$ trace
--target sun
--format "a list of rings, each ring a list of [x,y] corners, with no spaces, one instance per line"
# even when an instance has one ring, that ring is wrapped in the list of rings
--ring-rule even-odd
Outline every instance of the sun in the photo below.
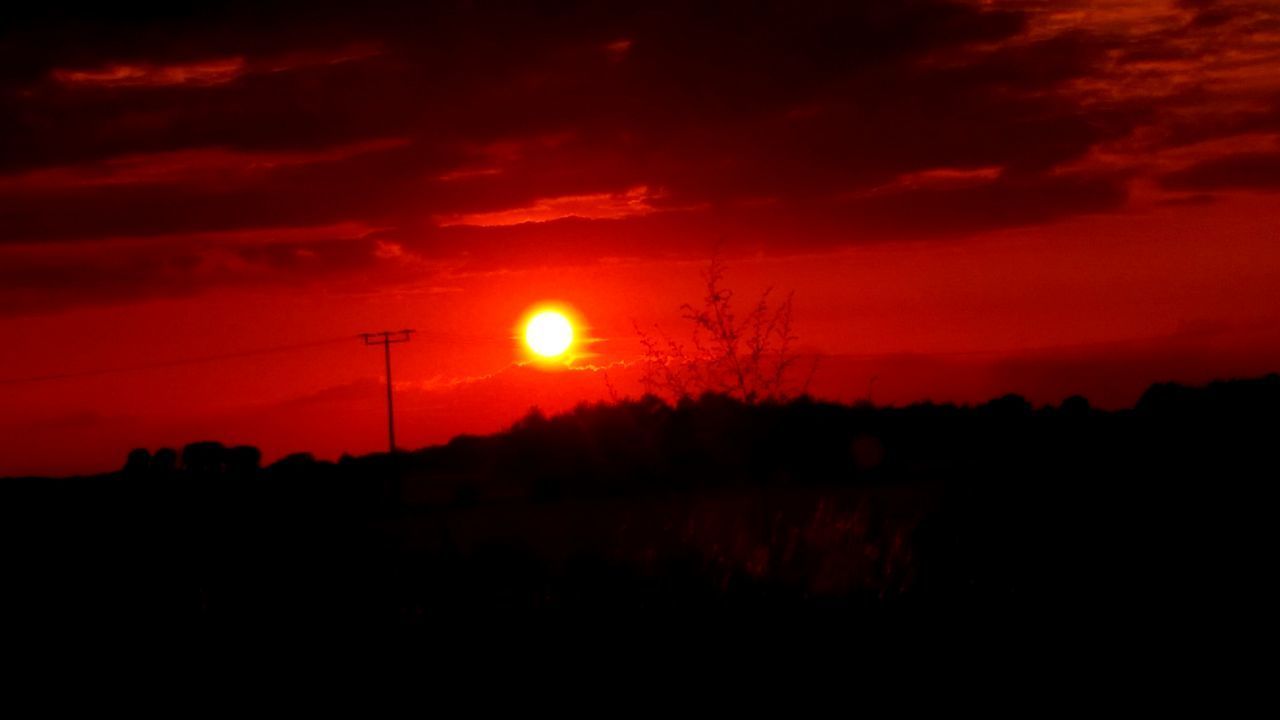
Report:
[[[532,352],[544,358],[555,358],[565,353],[573,342],[574,332],[572,325],[565,315],[553,310],[547,310],[535,314],[526,324],[524,336],[526,343]]]

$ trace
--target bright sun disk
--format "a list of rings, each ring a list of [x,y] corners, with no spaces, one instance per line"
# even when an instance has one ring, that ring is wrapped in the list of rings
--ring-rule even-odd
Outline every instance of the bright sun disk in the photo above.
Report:
[[[530,349],[539,356],[550,358],[557,357],[565,352],[572,343],[574,335],[572,325],[564,315],[555,311],[542,311],[532,317],[527,324],[525,330],[525,340]]]

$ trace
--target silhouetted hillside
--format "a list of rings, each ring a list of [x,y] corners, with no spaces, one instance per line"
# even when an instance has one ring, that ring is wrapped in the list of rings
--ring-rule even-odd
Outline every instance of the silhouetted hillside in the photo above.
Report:
[[[1280,424],[1280,375],[1197,388],[1157,384],[1128,412],[1098,412],[1081,397],[1038,410],[1016,395],[973,407],[928,404],[902,408],[839,405],[803,399],[785,404],[749,405],[718,395],[670,406],[654,399],[588,406],[549,419],[534,411],[506,432],[412,452],[321,462],[300,454],[261,468],[257,449],[205,442],[174,450],[133,450],[121,471],[92,478],[1,480],[6,616],[11,620],[197,619],[214,622],[306,621],[435,624],[453,611],[492,607],[836,606],[874,613],[888,608],[1083,609],[1139,603],[1162,607],[1230,598],[1246,603],[1274,544],[1269,487],[1277,476],[1276,437]]]

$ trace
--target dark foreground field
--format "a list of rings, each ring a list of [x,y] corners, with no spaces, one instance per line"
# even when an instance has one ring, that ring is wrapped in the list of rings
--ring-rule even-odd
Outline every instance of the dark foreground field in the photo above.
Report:
[[[0,480],[0,552],[5,590],[0,605],[5,621],[386,624],[440,625],[464,613],[511,608],[836,608],[868,616],[899,610],[1070,612],[1115,609],[1184,610],[1254,604],[1272,572],[1275,529],[1269,487],[1277,480],[1280,376],[1200,387],[1154,386],[1131,411],[1099,412],[1079,398],[1041,410],[1011,396],[974,408],[922,405],[897,410],[803,402],[747,406],[716,395],[670,407],[654,399],[591,407],[553,418],[530,415],[505,434],[458,438],[442,448],[324,463],[297,456],[260,469],[256,450],[205,443],[174,451],[135,451],[122,471],[92,478]]]

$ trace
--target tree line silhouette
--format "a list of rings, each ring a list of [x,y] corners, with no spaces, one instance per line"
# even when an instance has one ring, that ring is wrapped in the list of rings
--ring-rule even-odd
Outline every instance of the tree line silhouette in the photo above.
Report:
[[[13,478],[0,481],[5,620],[357,623],[435,625],[461,612],[488,608],[837,607],[873,614],[901,608],[1048,609],[1185,606],[1227,597],[1246,603],[1274,544],[1269,493],[1276,474],[1275,440],[1280,424],[1280,375],[1193,388],[1168,383],[1151,387],[1132,410],[1101,412],[1079,397],[1038,409],[1014,394],[973,407],[925,403],[901,408],[797,400],[754,402],[716,393],[669,403],[656,397],[585,406],[550,418],[534,410],[506,431],[415,451],[322,461],[296,454],[264,467],[258,449],[200,442],[175,450],[133,450],[118,473],[65,479]]]

